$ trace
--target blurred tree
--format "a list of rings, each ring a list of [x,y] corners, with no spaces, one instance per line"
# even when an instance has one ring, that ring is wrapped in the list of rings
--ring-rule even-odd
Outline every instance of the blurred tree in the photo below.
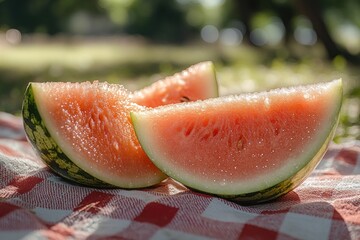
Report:
[[[359,61],[357,57],[352,55],[339,44],[333,31],[338,25],[330,23],[325,17],[327,12],[332,12],[335,16],[335,22],[345,19],[354,23],[360,28],[360,4],[358,0],[347,0],[343,1],[331,0],[275,0],[271,1],[263,0],[156,0],[147,1],[135,0],[80,0],[76,1],[68,0],[34,0],[30,1],[12,0],[0,0],[0,28],[15,28],[24,33],[44,32],[50,34],[56,34],[62,32],[72,32],[68,25],[75,23],[68,20],[78,12],[86,12],[91,13],[86,21],[92,18],[96,14],[109,16],[116,26],[105,33],[112,33],[125,32],[131,34],[137,34],[158,42],[183,43],[199,35],[199,30],[205,25],[209,24],[214,25],[218,28],[226,28],[235,20],[240,20],[247,30],[242,32],[244,39],[250,43],[250,33],[253,27],[254,17],[260,13],[276,16],[280,19],[284,29],[285,44],[291,39],[294,31],[293,22],[294,17],[301,14],[305,16],[310,20],[315,31],[327,51],[329,58],[333,58],[338,55],[342,55],[351,61]],[[81,33],[78,29],[84,28],[79,24],[78,28],[72,28]],[[279,35],[279,32],[269,32],[273,35]],[[89,28],[94,29],[94,25],[88,24]],[[107,24],[104,20],[101,24]],[[75,22],[79,23],[75,17]]]
[[[165,42],[182,43],[187,40],[188,40],[194,28],[188,24],[186,20],[184,8],[181,8],[175,0],[165,0],[167,1],[159,0],[146,1],[134,0],[123,0],[119,1],[109,0],[100,0],[101,5],[109,12],[110,17],[123,26],[125,32],[131,34],[137,34],[159,42]]]
[[[359,57],[351,54],[334,41],[333,37],[331,34],[324,18],[324,11],[329,8],[336,7],[345,11],[345,6],[349,6],[340,1],[331,1],[309,0],[293,0],[289,2],[282,0],[270,1],[260,0],[256,1],[248,0],[233,0],[232,3],[233,8],[231,8],[230,15],[241,20],[244,24],[247,30],[244,38],[251,44],[250,37],[250,32],[252,28],[252,20],[257,13],[267,11],[279,17],[284,25],[285,31],[285,43],[288,42],[293,33],[292,20],[299,14],[306,16],[310,20],[315,31],[319,39],[323,44],[326,50],[328,56],[331,60],[338,55],[341,55],[350,61],[355,62],[359,62]],[[356,2],[356,0],[348,0],[348,2]],[[353,16],[349,18],[355,20]]]
[[[341,55],[351,62],[360,62],[359,56],[353,55],[343,48],[336,43],[330,33],[328,27],[325,22],[324,18],[324,14],[321,7],[320,2],[315,0],[293,0],[293,3],[298,12],[306,16],[311,22],[315,31],[316,31],[317,35],[323,44],[327,52],[329,58],[332,59],[339,55]]]
[[[12,0],[2,0],[0,3],[0,26],[6,26],[10,28],[15,28],[24,33],[28,33],[41,32],[49,34],[54,34],[65,31],[66,19],[76,11],[87,11],[100,14],[102,9],[98,7],[97,0],[80,1],[64,0],[34,0],[30,1]]]
[[[188,34],[191,30],[190,26],[186,23],[184,12],[178,5],[175,0],[154,0],[150,1],[135,1],[128,7],[128,20],[126,28],[126,31],[131,34],[139,34],[154,40],[164,42],[170,42],[181,43],[187,40]]]

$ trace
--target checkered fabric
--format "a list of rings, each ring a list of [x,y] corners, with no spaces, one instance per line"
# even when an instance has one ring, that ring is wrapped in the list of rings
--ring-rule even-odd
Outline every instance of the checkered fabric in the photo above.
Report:
[[[360,239],[360,141],[339,145],[332,144],[327,153],[311,176],[295,190],[273,202],[249,206],[244,206],[219,198],[195,192],[174,181],[169,179],[154,187],[140,190],[104,189],[90,188],[73,184],[64,180],[51,172],[34,154],[24,135],[21,119],[5,113],[0,114],[0,239],[8,240],[13,239],[269,239],[317,239]]]

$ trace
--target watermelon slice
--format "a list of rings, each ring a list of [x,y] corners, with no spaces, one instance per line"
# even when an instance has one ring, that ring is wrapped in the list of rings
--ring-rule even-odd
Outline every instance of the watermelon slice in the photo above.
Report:
[[[253,203],[271,200],[288,192],[301,183],[315,167],[325,152],[329,143],[332,139],[337,123],[342,101],[342,80],[336,80],[331,82],[312,85],[278,89],[265,92],[223,97],[194,102],[170,105],[146,110],[132,111],[131,116],[137,137],[144,150],[157,167],[169,176],[189,187],[200,191],[222,196],[236,201]]]
[[[115,186],[125,188],[138,188],[150,186],[160,182],[167,177],[149,159],[140,146],[134,132],[130,119],[130,111],[135,111],[145,108],[133,102],[138,102],[145,105],[149,102],[154,106],[182,101],[172,88],[181,92],[181,96],[190,96],[192,100],[200,99],[217,96],[217,84],[212,63],[207,62],[198,64],[182,73],[166,79],[160,84],[155,84],[150,87],[151,91],[146,90],[131,94],[123,87],[119,85],[96,82],[74,83],[30,83],[26,91],[23,106],[23,116],[25,132],[36,151],[44,161],[53,171],[66,178],[85,185],[99,187],[108,187]],[[165,99],[163,91],[169,91],[173,93]],[[197,80],[202,84],[202,88],[197,87]]]
[[[182,102],[198,100],[203,100],[212,97],[218,97],[218,88],[216,80],[215,68],[213,63],[209,61],[196,64],[181,72],[161,80],[155,82],[151,85],[133,93],[131,96],[132,101],[142,106],[153,107]]]

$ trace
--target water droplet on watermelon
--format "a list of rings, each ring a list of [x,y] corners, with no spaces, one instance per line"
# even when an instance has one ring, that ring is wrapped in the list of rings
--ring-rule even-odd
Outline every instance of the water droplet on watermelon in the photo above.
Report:
[[[89,122],[89,125],[90,129],[94,129],[95,127],[95,121],[91,118]]]
[[[113,145],[116,150],[119,150],[119,145],[117,141],[115,141],[114,140]]]
[[[270,107],[270,100],[267,96],[264,101],[265,107],[267,109],[271,108]]]
[[[226,179],[223,179],[220,183],[221,186],[225,186],[226,184]]]
[[[306,93],[302,96],[306,99],[310,99],[310,95],[307,93]]]

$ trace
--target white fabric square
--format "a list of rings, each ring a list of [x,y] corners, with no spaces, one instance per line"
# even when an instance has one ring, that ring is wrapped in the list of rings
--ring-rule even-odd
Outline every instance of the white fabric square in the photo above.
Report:
[[[189,233],[177,231],[165,228],[161,229],[160,229],[150,238],[153,240],[160,240],[177,239],[181,240],[182,239],[203,240],[209,240],[214,238],[209,238],[202,236],[194,235]]]
[[[279,231],[280,232],[299,239],[306,239],[327,240],[329,236],[331,225],[331,219],[322,218],[295,213],[288,212],[285,217]]]
[[[92,236],[90,235],[101,236],[110,236],[116,234],[120,232],[126,228],[131,224],[131,220],[125,220],[109,218],[101,215],[91,216],[91,220],[88,221],[86,218],[83,218],[83,221],[79,221],[74,227],[75,229],[80,230],[85,234],[83,235]]]
[[[242,211],[238,209],[236,209],[226,204],[218,199],[214,198],[206,209],[201,216],[219,221],[228,222],[241,223],[245,223],[254,218],[258,216],[258,214],[245,211]]]
[[[161,198],[161,196],[158,196],[148,192],[135,190],[130,190],[132,191],[122,191],[117,195],[125,196],[125,197],[138,199],[143,201],[146,203],[153,202]]]
[[[71,214],[74,211],[70,210],[52,209],[37,207],[32,211],[34,211],[36,215],[42,219],[47,222],[54,223],[61,221],[63,219]]]

